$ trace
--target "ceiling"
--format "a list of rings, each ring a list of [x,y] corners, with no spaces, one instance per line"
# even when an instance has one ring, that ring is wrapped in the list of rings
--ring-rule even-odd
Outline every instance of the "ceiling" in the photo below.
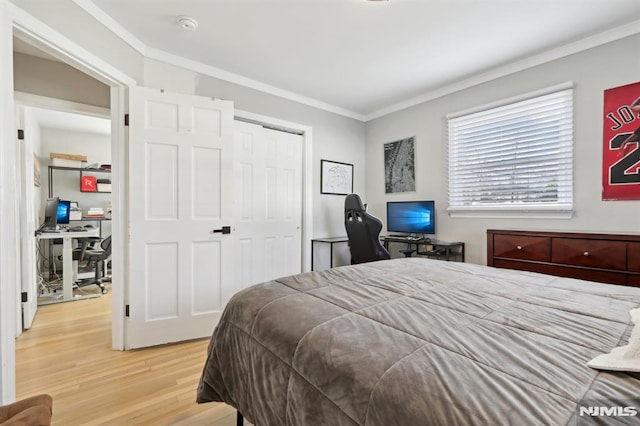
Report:
[[[140,51],[140,46],[159,57],[168,53],[208,66],[210,71],[272,93],[285,93],[325,105],[359,118],[371,117],[421,96],[441,92],[446,87],[458,87],[473,76],[485,74],[487,80],[506,69],[517,70],[514,64],[532,66],[531,58],[537,58],[538,63],[599,44],[598,39],[606,41],[640,32],[640,0],[392,0],[388,1],[336,0],[73,0],[81,7],[98,18]],[[178,15],[189,15],[200,24],[195,32],[184,31],[175,21]]]
[[[111,121],[108,119],[79,114],[34,107],[27,107],[32,111],[34,119],[41,128],[48,128],[69,131],[105,135],[109,135],[111,131]]]

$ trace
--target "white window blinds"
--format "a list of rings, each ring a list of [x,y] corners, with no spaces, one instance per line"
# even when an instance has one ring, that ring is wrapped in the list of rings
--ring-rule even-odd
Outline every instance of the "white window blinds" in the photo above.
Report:
[[[489,212],[543,212],[558,211],[571,212],[573,188],[573,89],[566,88],[550,93],[532,96],[495,107],[448,117],[449,163],[449,209],[451,213],[468,211]]]

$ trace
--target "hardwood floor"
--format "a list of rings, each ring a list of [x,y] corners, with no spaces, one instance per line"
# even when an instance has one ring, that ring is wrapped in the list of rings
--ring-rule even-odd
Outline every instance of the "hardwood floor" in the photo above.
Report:
[[[49,393],[54,399],[53,425],[147,425],[213,425],[220,426],[235,425],[236,413],[233,408],[221,403],[195,404],[197,383],[206,357],[207,339],[178,344],[125,352],[111,350],[111,293],[102,297],[39,307],[33,326],[16,340],[16,375],[18,399],[41,393]]]

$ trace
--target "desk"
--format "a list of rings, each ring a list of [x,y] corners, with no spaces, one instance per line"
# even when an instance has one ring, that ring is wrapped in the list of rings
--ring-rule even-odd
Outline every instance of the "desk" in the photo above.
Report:
[[[448,242],[436,240],[431,240],[427,238],[421,239],[413,239],[401,236],[380,236],[386,249],[389,250],[389,243],[401,243],[408,244],[415,247],[416,254],[432,258],[450,261],[453,260],[465,261],[465,242]]]
[[[63,286],[62,299],[49,302],[39,303],[40,304],[45,304],[70,301],[80,299],[81,297],[75,298],[73,295],[73,266],[72,243],[73,239],[93,237],[99,237],[99,230],[96,228],[85,231],[77,232],[68,232],[64,231],[58,232],[44,232],[39,234],[36,238],[39,240],[44,240],[63,239],[63,251],[62,255],[63,269]]]
[[[311,270],[314,271],[314,243],[325,243],[330,244],[330,268],[333,268],[333,248],[334,244],[348,242],[348,237],[334,237],[311,239]]]

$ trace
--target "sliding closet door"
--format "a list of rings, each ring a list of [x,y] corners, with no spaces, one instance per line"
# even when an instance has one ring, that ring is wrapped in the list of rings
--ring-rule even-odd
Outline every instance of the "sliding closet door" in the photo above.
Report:
[[[234,256],[236,289],[241,289],[257,283],[301,272],[302,174],[302,158],[303,136],[264,128],[258,125],[235,121],[235,232],[237,240],[237,250]]]

